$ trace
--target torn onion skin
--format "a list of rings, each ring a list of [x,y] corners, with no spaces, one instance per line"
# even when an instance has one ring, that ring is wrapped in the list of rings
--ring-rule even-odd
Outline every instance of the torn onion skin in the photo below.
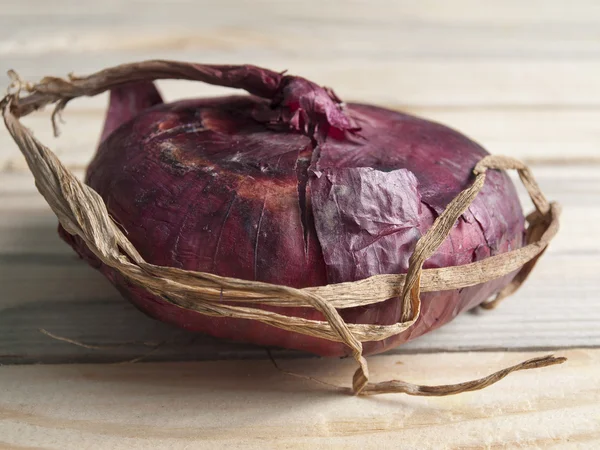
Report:
[[[472,181],[472,168],[487,152],[475,142],[445,126],[402,113],[364,104],[342,104],[332,92],[301,78],[273,74],[266,98],[251,95],[188,100],[165,104],[151,81],[126,84],[111,91],[109,108],[98,151],[87,172],[86,182],[102,196],[110,213],[148,263],[291,286],[299,288],[361,279],[378,274],[406,273],[415,243],[452,199]],[[514,186],[505,173],[490,170],[483,189],[434,256],[425,262],[424,268],[462,265],[523,246],[525,221]],[[186,329],[236,341],[302,350],[325,356],[345,356],[349,349],[340,343],[282,330],[257,321],[210,317],[172,305],[134,285],[97,260],[81,240],[60,229],[61,236],[89,263],[100,270],[126,298],[150,316]],[[378,342],[364,342],[364,354],[379,353],[429,332],[494,295],[511,281],[513,274],[466,289],[422,293],[422,312],[416,324],[403,333]],[[347,323],[391,324],[400,320],[400,300],[394,297],[382,303],[340,310]],[[324,318],[312,308],[261,307],[281,313],[316,320]]]

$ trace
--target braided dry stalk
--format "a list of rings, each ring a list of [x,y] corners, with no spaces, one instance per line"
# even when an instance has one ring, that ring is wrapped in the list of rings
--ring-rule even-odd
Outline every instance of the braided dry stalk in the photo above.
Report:
[[[13,79],[12,89],[0,103],[7,128],[25,157],[39,189],[67,232],[79,236],[99,259],[131,281],[176,306],[211,316],[256,320],[286,330],[344,343],[350,348],[359,366],[354,376],[352,385],[353,393],[365,395],[399,392],[415,395],[448,395],[487,387],[514,371],[547,366],[564,362],[565,358],[547,356],[526,361],[478,380],[454,385],[436,386],[421,386],[399,381],[370,383],[367,363],[362,354],[362,342],[381,340],[402,332],[414,324],[420,313],[420,292],[457,289],[483,283],[519,270],[513,281],[494,300],[483,305],[487,308],[493,307],[503,298],[516,291],[526,278],[558,229],[559,205],[546,200],[528,168],[516,159],[500,156],[486,156],[474,167],[474,182],[456,197],[418,242],[411,257],[407,274],[374,276],[360,281],[300,289],[154,265],[146,262],[111,218],[101,197],[92,189],[80,181],[60,162],[55,154],[36,139],[31,132],[20,123],[19,118],[50,104],[54,104],[53,125],[56,117],[69,101],[77,97],[97,95],[123,83],[140,80],[185,79],[210,82],[204,69],[219,70],[226,66],[204,66],[168,61],[148,61],[109,68],[89,76],[64,79],[47,77],[36,84],[24,84],[13,71],[9,72]],[[535,211],[528,216],[527,246],[463,266],[423,270],[423,264],[443,242],[462,213],[467,209],[484,185],[486,172],[490,170],[517,170],[535,206]],[[399,295],[402,301],[401,321],[392,325],[346,324],[337,310],[381,302]],[[308,320],[267,311],[256,307],[260,303],[286,307],[313,307],[323,314],[325,321]]]

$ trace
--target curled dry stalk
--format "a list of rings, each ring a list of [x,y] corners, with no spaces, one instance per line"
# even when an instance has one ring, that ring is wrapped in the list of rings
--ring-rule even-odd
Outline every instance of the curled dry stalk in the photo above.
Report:
[[[258,88],[252,81],[256,68],[252,66],[210,66],[170,61],[155,60],[112,67],[85,77],[70,76],[66,79],[47,77],[35,84],[24,84],[12,70],[13,88],[0,103],[6,126],[28,163],[38,188],[68,233],[79,236],[99,259],[129,280],[175,306],[211,316],[256,320],[286,330],[344,343],[349,347],[359,366],[353,378],[352,389],[355,395],[369,395],[395,392],[413,395],[440,396],[481,389],[500,380],[511,372],[563,363],[565,358],[547,356],[526,361],[478,380],[447,386],[421,386],[395,380],[381,383],[370,383],[367,363],[362,354],[362,342],[382,340],[406,330],[416,322],[420,313],[420,292],[457,289],[475,285],[518,271],[512,282],[492,301],[481,305],[486,308],[495,307],[500,300],[513,293],[521,286],[558,230],[559,205],[546,200],[527,166],[515,159],[502,156],[486,156],[474,167],[474,182],[453,199],[425,235],[420,238],[411,257],[407,274],[373,276],[363,280],[301,289],[155,265],[145,261],[110,216],[103,200],[95,191],[77,179],[58,159],[54,153],[35,138],[18,119],[48,105],[54,104],[53,125],[69,101],[78,97],[96,95],[127,82],[162,79],[187,79],[228,86],[242,87],[255,95],[271,97],[282,75],[273,73]],[[446,239],[456,222],[483,188],[488,170],[516,170],[528,192],[536,210],[528,216],[527,246],[466,265],[425,270],[422,265]],[[381,302],[399,295],[402,301],[401,321],[392,325],[346,324],[337,310]],[[314,307],[326,318],[321,321],[288,316],[257,308],[262,304],[284,307]]]

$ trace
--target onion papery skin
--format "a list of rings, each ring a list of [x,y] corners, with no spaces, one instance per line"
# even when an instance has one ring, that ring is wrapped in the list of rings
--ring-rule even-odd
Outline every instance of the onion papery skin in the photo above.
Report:
[[[349,126],[310,126],[308,118],[296,115],[282,121],[272,119],[273,101],[251,95],[187,100],[165,104],[151,82],[142,82],[113,89],[100,146],[86,174],[86,183],[103,197],[109,212],[146,261],[155,264],[301,288],[362,279],[377,274],[407,273],[408,261],[416,243],[452,199],[472,182],[475,163],[488,154],[481,146],[452,129],[430,121],[375,106],[351,103],[342,106]],[[483,189],[424,268],[464,265],[523,246],[525,221],[513,183],[504,172],[490,170]],[[133,304],[150,316],[186,329],[234,341],[296,349],[326,356],[344,356],[350,352],[344,344],[286,331],[252,320],[211,317],[175,306],[130,283],[109,267],[102,264],[87,248],[82,240],[60,229],[61,236],[88,262],[101,271]],[[463,311],[473,308],[509,284],[514,273],[492,281],[464,289],[422,293],[421,314],[415,325],[400,334],[381,341],[363,343],[364,354],[380,353],[443,325]],[[388,325],[400,321],[400,299],[393,298],[381,303],[339,310],[345,322]],[[312,308],[260,307],[287,315],[322,321],[322,315]],[[288,101],[286,112],[299,106]]]

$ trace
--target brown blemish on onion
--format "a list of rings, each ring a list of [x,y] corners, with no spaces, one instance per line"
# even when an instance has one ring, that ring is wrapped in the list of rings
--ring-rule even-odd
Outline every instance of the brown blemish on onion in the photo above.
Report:
[[[227,179],[230,188],[235,189],[239,197],[259,200],[268,197],[272,197],[271,205],[282,205],[297,201],[297,186],[295,178],[289,177],[283,179],[271,178],[261,179],[260,189],[256,189],[256,181],[252,176],[234,171],[228,171],[217,163],[205,159],[199,156],[190,157],[185,153],[181,152],[178,148],[169,143],[162,143],[163,149],[160,153],[160,160],[164,167],[176,174],[183,175],[194,170],[199,170],[211,174],[215,177],[223,177]]]

